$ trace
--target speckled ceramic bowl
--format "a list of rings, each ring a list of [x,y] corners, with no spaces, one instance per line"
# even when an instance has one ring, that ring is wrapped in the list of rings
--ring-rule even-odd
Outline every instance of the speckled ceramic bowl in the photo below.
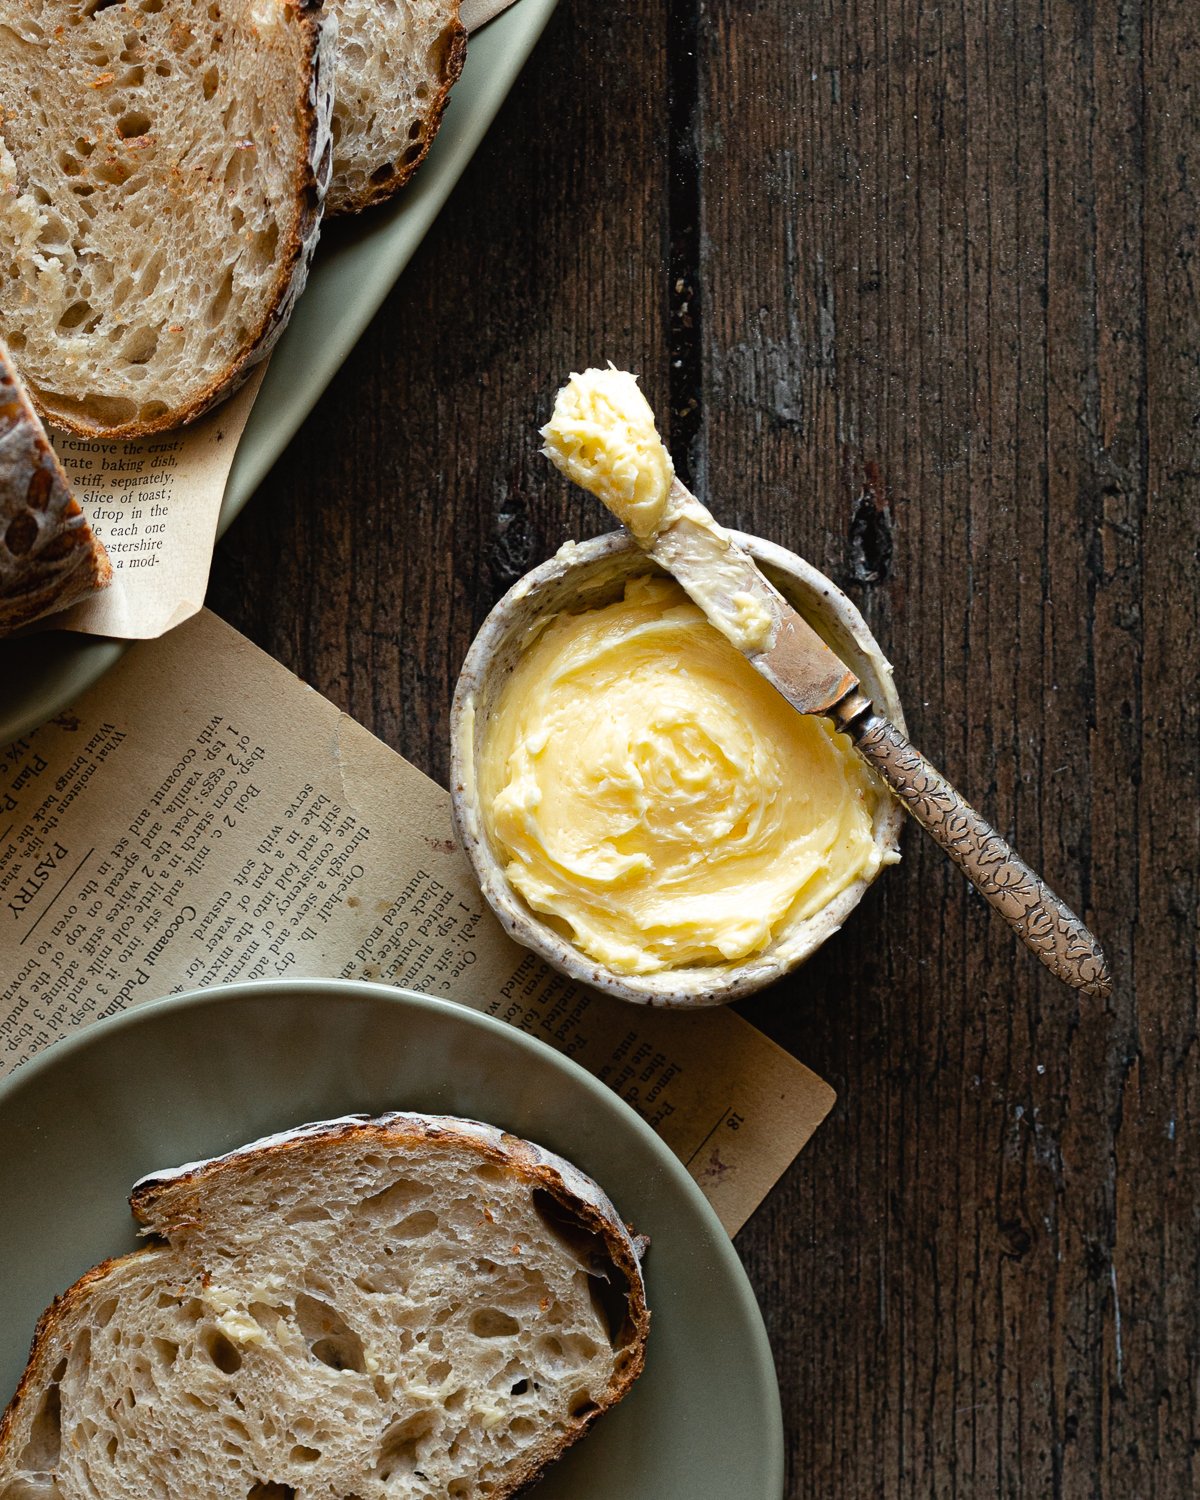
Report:
[[[489,841],[477,794],[476,765],[481,746],[486,743],[490,717],[518,657],[549,615],[607,605],[621,597],[628,577],[660,571],[622,530],[579,545],[568,543],[553,558],[521,579],[494,607],[471,646],[459,678],[451,715],[451,796],[458,837],[472,864],[486,899],[512,937],[570,977],[630,1002],[689,1008],[725,1003],[759,990],[798,966],[841,927],[871,882],[860,877],[813,916],[787,920],[767,949],[734,964],[677,968],[646,975],[620,975],[598,964],[525,903],[506,877],[503,863]],[[859,677],[874,703],[902,729],[904,721],[890,666],[855,606],[833,583],[796,555],[765,540],[734,532],[776,586]],[[896,851],[903,812],[889,797],[881,796],[874,822],[874,837],[882,850]]]

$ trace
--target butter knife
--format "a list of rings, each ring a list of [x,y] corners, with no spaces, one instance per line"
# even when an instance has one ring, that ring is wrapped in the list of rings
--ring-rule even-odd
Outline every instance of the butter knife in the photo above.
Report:
[[[1111,979],[1102,950],[1090,931],[895,725],[877,712],[854,674],[762,574],[756,564],[675,477],[658,528],[638,540],[651,557],[672,574],[710,620],[793,706],[802,713],[828,716],[934,840],[1052,973],[1084,994],[1102,997],[1111,993]]]

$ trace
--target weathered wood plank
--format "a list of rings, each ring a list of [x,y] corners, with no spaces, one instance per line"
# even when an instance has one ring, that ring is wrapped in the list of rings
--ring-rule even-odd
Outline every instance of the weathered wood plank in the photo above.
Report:
[[[610,8],[567,0],[447,210],[326,399],[219,551],[211,600],[232,621],[434,775],[445,776],[448,696],[471,633],[500,591],[564,540],[604,529],[596,508],[545,471],[532,436],[564,371],[608,356],[633,366],[670,422],[682,466],[723,517],[799,549],[851,592],[894,660],[915,738],[1099,929],[1119,978],[1111,1003],[1080,1006],[1035,965],[919,835],[847,928],[799,977],[744,1009],[839,1088],[838,1110],[739,1240],[778,1354],[794,1496],[1188,1496],[1200,1490],[1200,1195],[1196,951],[1200,841],[1200,535],[1200,328],[1196,296],[1200,58],[1192,7],[1180,0],[984,0],[979,6],[860,0],[646,0]]]
[[[787,1406],[794,1411],[794,1494],[1136,1494],[1153,1462],[1156,1493],[1192,1493],[1196,1317],[1172,1288],[1178,1270],[1195,1271],[1195,1172],[1182,1187],[1168,1140],[1179,1101],[1157,1067],[1149,1100],[1141,1086],[1146,1018],[1132,982],[1160,987],[1151,1029],[1194,1037],[1194,810],[1176,880],[1176,926],[1157,920],[1150,957],[1136,938],[1153,872],[1136,785],[1146,754],[1141,650],[1146,520],[1155,513],[1153,410],[1165,407],[1164,454],[1196,439],[1168,388],[1194,391],[1194,194],[1195,103],[1183,86],[1196,57],[1180,14],[1118,6],[938,6],[706,7],[702,142],[705,479],[724,513],[792,543],[850,588],[895,659],[915,735],[1103,930],[1118,963],[1119,994],[1105,1011],[1083,1010],[1035,969],[919,839],[866,914],[795,983],[747,1011],[844,1088],[838,1116],[764,1215],[771,1227],[747,1244],[755,1276],[768,1283]],[[1171,627],[1162,626],[1157,681],[1175,685],[1171,713],[1195,712],[1196,522],[1175,504]],[[1196,740],[1180,722],[1174,748],[1192,779]],[[1195,495],[1194,459],[1174,469],[1175,487]],[[1175,151],[1155,137],[1156,85]],[[1177,320],[1169,336],[1147,310],[1170,303]],[[1172,802],[1165,760],[1152,786]],[[1172,379],[1153,377],[1172,347]]]

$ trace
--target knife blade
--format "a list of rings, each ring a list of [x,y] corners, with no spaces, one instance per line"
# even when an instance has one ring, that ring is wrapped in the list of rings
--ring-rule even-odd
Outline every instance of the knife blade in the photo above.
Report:
[[[707,617],[800,712],[823,715],[859,686],[859,679],[765,577],[753,559],[675,477],[664,514],[665,525],[650,538],[646,551],[667,571],[671,573]]]

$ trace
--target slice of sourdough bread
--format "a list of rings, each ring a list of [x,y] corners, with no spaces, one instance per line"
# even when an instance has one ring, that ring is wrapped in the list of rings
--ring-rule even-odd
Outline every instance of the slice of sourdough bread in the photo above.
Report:
[[[133,436],[190,421],[233,388],[277,338],[301,289],[317,235],[332,156],[330,126],[334,36],[318,24],[320,0],[0,0],[0,328],[42,415],[52,424],[86,435]]]
[[[14,631],[104,588],[111,580],[112,572],[106,552],[94,535],[72,492],[5,348],[0,341],[0,636]]]
[[[645,1243],[633,1239],[600,1189],[568,1162],[492,1127],[453,1118],[398,1114],[318,1123],[137,1184],[131,1200],[136,1215],[163,1242],[89,1271],[42,1316],[25,1375],[0,1425],[0,1500],[139,1500],[156,1493],[198,1500],[347,1500],[501,1500],[524,1486],[626,1391],[642,1367],[648,1318],[639,1261]]]
[[[334,154],[327,213],[355,212],[394,194],[414,173],[435,137],[451,88],[461,72],[465,60],[466,34],[459,20],[459,0],[326,0],[326,8],[336,15],[339,28],[333,122]]]

